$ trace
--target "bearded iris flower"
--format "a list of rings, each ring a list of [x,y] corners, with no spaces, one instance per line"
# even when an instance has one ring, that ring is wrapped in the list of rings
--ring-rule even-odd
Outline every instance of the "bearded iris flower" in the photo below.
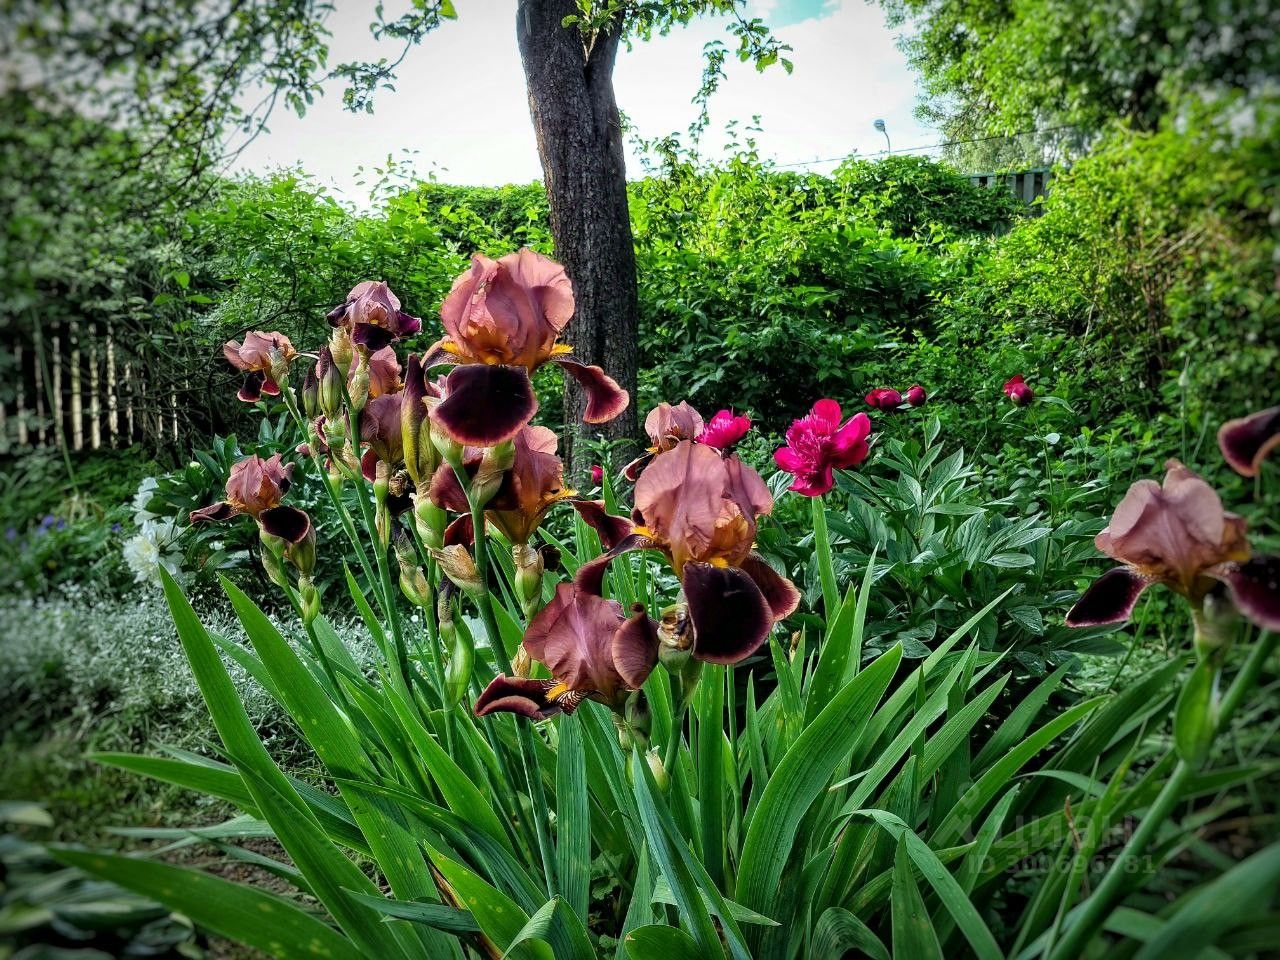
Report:
[[[1116,509],[1109,525],[1094,539],[1098,550],[1122,564],[1099,577],[1067,614],[1066,623],[1073,628],[1127,622],[1141,593],[1149,586],[1159,582],[1187,598],[1197,612],[1218,582],[1225,584],[1239,612],[1266,629],[1280,630],[1280,560],[1267,557],[1251,559],[1244,518],[1225,510],[1218,495],[1209,484],[1176,460],[1169,460],[1163,485],[1148,479],[1133,484]]]
[[[676,405],[663,402],[654,407],[646,417],[644,427],[651,443],[646,452],[626,466],[622,471],[625,478],[635,483],[644,468],[656,454],[672,449],[678,443],[685,440],[696,440],[704,433],[705,425],[702,417],[689,403],[683,401]]]
[[[400,302],[384,281],[365,281],[352,288],[344,302],[326,316],[330,324],[349,335],[354,343],[363,347],[370,353],[377,353],[395,340],[418,333],[421,327],[421,320],[402,311]]]
[[[381,395],[369,401],[360,419],[361,442],[369,446],[361,458],[361,468],[365,477],[371,481],[377,479],[378,465],[385,464],[388,476],[404,458],[401,406],[404,394],[394,393]]]
[[[366,369],[368,376],[368,398],[372,400],[381,396],[395,394],[401,390],[401,366],[392,347],[388,346],[369,353],[366,363]],[[350,392],[359,367],[353,365],[348,374],[348,388]]]
[[[253,331],[247,333],[243,343],[233,340],[226,342],[223,347],[224,356],[233,367],[245,373],[244,382],[238,393],[238,398],[245,402],[257,402],[263,395],[276,396],[280,394],[279,378],[287,371],[289,363],[298,355],[288,337],[276,332]]]
[[[774,500],[759,475],[735,456],[723,457],[712,447],[685,440],[655,457],[636,482],[634,521],[583,511],[584,519],[598,530],[608,552],[580,568],[574,581],[589,591],[599,592],[607,563],[628,550],[651,549],[663,552],[681,581],[692,635],[692,656],[710,663],[735,664],[750,655],[767,639],[774,623],[793,613],[799,602],[799,591],[753,550],[759,516],[771,512]]]
[[[431,362],[453,362],[456,366],[448,377],[447,396],[432,413],[438,424],[458,443],[487,448],[513,438],[532,418],[538,407],[530,376],[545,363],[554,362],[579,382],[589,396],[584,421],[595,424],[612,420],[625,409],[630,396],[598,367],[581,364],[566,358],[572,348],[557,341],[573,315],[575,303],[570,281],[561,265],[526,248],[495,261],[477,253],[470,270],[458,277],[440,309],[446,336],[430,351]]]
[[[277,453],[267,460],[252,455],[233,466],[225,486],[225,500],[191,512],[189,522],[224,522],[241,515],[251,516],[264,532],[296,546],[314,535],[309,516],[298,508],[281,505],[281,500],[290,487],[294,465],[281,463],[281,455]]]
[[[1246,477],[1256,476],[1262,462],[1274,448],[1280,445],[1280,405],[1223,424],[1218,433],[1218,440],[1221,451],[1228,464],[1237,472]]]
[[[532,619],[521,644],[528,656],[546,665],[553,679],[530,679],[498,675],[477,699],[473,710],[478,717],[497,712],[510,712],[537,721],[562,713],[571,714],[586,698],[599,701],[619,713],[629,693],[641,687],[658,661],[657,625],[639,604],[628,618],[620,604],[572,583],[560,583],[551,602]]]
[[[870,418],[864,413],[857,414],[841,425],[841,408],[835,400],[823,399],[815,403],[810,414],[793,422],[786,435],[787,445],[775,451],[775,462],[780,469],[795,476],[789,490],[811,497],[822,496],[834,487],[834,470],[850,468],[864,462],[869,452]]]

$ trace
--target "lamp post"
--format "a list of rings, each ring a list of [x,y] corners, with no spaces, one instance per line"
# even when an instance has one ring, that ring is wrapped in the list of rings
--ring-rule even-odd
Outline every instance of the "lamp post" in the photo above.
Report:
[[[876,119],[873,123],[874,128],[885,136],[886,142],[886,153],[891,153],[891,144],[889,136],[887,132],[885,120],[881,119]]]

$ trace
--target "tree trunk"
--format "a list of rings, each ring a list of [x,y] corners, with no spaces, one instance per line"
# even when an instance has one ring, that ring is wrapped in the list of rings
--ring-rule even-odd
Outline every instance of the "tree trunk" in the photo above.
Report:
[[[636,267],[627,204],[624,155],[620,120],[611,78],[620,39],[620,24],[598,38],[589,52],[577,26],[562,27],[564,17],[578,12],[575,0],[518,0],[517,33],[550,212],[550,224],[558,258],[565,266],[574,288],[577,310],[565,336],[579,362],[599,365],[632,395],[632,403],[620,417],[604,425],[583,425],[586,396],[571,378],[565,378],[565,457],[571,477],[580,482],[590,465],[590,455],[580,442],[584,436],[634,440],[636,435],[637,331],[638,316]]]

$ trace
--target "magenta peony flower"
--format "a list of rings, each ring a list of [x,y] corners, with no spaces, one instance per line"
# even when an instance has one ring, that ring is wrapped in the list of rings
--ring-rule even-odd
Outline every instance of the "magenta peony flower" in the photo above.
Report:
[[[872,407],[883,410],[893,409],[901,405],[903,401],[902,395],[898,391],[888,388],[878,388],[869,392],[865,397],[865,402]]]
[[[908,404],[913,407],[918,407],[924,404],[927,398],[925,390],[918,384],[913,384],[906,392],[905,399]]]
[[[722,450],[727,449],[741,440],[751,427],[751,420],[744,415],[734,415],[731,410],[720,410],[710,420],[696,438],[697,442]]]
[[[1016,405],[1024,405],[1032,401],[1035,395],[1032,389],[1026,384],[1022,375],[1017,375],[1007,380],[1002,389],[1005,395]]]
[[[597,464],[593,464],[590,469],[590,474],[593,485],[598,486],[603,483],[604,473],[603,468]]]
[[[820,496],[834,487],[834,469],[849,469],[863,462],[869,453],[868,438],[870,431],[870,421],[866,414],[858,414],[841,425],[841,408],[835,400],[823,399],[815,403],[810,414],[793,422],[786,435],[787,445],[775,451],[775,461],[779,468],[795,477],[789,489],[807,496]]]

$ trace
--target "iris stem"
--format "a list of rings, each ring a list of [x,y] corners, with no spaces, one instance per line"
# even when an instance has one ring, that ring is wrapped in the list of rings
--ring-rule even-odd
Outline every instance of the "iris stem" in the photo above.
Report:
[[[485,535],[484,507],[472,493],[470,480],[460,460],[452,460],[450,464],[468,500],[472,522],[475,565],[480,586],[475,597],[488,638],[494,661],[504,675],[511,675],[512,667],[498,628],[488,578],[489,557]],[[550,834],[545,795],[539,774],[530,730],[526,724],[516,719],[516,731],[526,783],[529,793],[535,836],[550,896],[559,889],[555,871],[555,861],[550,846]]]
[[[1138,862],[1155,839],[1161,827],[1174,810],[1188,781],[1198,768],[1180,760],[1143,819],[1092,895],[1080,906],[1078,915],[1070,919],[1065,934],[1048,956],[1048,960],[1072,960],[1082,955],[1085,947],[1127,893],[1126,883],[1137,870]],[[1221,701],[1215,735],[1223,730],[1246,695],[1256,684],[1262,668],[1280,640],[1280,635],[1264,632]]]

